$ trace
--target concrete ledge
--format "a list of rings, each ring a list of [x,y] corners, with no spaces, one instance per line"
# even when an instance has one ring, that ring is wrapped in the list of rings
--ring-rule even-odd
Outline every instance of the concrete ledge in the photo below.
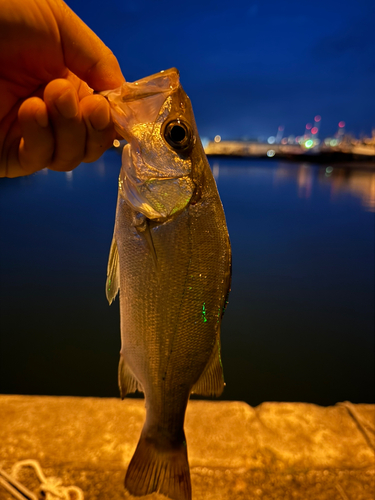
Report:
[[[281,499],[373,500],[374,496],[375,405],[355,405],[344,403],[326,408],[304,403],[265,403],[255,408],[240,402],[189,401],[185,425],[194,500]],[[0,399],[0,467],[9,472],[12,465],[17,461],[31,458],[39,461],[46,475],[60,477],[65,485],[77,485],[85,492],[85,499],[98,500],[133,498],[123,490],[123,482],[125,471],[138,441],[145,414],[143,400],[128,399],[124,401],[113,399],[2,395]],[[32,489],[36,484],[30,471],[21,479]],[[0,500],[12,499],[0,486]],[[165,497],[155,494],[146,498],[155,500]]]

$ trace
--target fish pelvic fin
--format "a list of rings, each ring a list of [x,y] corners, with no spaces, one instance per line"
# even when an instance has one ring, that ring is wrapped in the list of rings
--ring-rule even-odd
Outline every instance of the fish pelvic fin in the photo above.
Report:
[[[120,353],[120,358],[118,370],[118,379],[120,391],[121,399],[124,399],[127,394],[137,392],[135,391],[144,392],[141,384],[135,376],[130,368],[121,354]]]
[[[213,396],[217,397],[222,394],[224,387],[224,379],[221,358],[221,349],[220,336],[218,336],[211,356],[203,372],[198,380],[194,385],[191,392],[197,394],[204,396]]]
[[[116,242],[115,237],[113,237],[110,249],[107,271],[106,290],[106,296],[110,305],[112,303],[116,296],[120,287],[119,272],[119,256]]]
[[[187,448],[184,433],[179,443],[172,443],[165,440],[151,438],[147,436],[144,428],[135,452],[128,467],[125,479],[125,487],[132,495],[139,496],[147,495],[156,492],[164,495],[173,500],[191,500],[191,488],[190,473],[187,455]]]

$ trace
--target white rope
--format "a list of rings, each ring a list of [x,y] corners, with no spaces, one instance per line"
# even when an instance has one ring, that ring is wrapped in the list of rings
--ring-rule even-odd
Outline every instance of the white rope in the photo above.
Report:
[[[70,486],[66,487],[62,486],[62,481],[60,478],[52,477],[47,478],[44,474],[38,462],[30,459],[17,462],[12,466],[11,475],[17,479],[18,474],[21,468],[26,467],[30,467],[34,469],[40,483],[40,491],[44,493],[46,500],[84,500],[84,495],[82,490],[76,486]]]

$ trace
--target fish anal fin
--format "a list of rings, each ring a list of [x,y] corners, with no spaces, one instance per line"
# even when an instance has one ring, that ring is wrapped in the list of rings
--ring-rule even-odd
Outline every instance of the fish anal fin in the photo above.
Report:
[[[135,376],[121,354],[120,353],[120,358],[118,370],[118,380],[120,391],[121,399],[124,399],[127,394],[137,392],[135,391],[144,392],[141,384]]]
[[[191,500],[191,488],[189,464],[188,463],[186,442],[184,435],[179,443],[175,443],[163,442],[159,439],[153,439],[148,437],[143,430],[135,452],[128,467],[125,479],[125,488],[133,495],[138,496],[142,496],[157,492],[174,500]]]
[[[218,336],[211,356],[203,372],[198,380],[194,385],[191,392],[197,394],[204,396],[214,396],[218,397],[222,394],[224,387],[224,379],[221,358],[221,350],[220,337]]]
[[[119,274],[119,256],[116,242],[115,237],[113,237],[110,250],[108,264],[107,269],[106,292],[106,297],[110,305],[112,303],[116,296],[120,287]]]

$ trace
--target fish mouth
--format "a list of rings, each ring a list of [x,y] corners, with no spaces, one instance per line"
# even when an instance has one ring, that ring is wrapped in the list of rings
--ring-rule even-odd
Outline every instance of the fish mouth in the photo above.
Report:
[[[171,68],[144,78],[132,83],[127,83],[126,93],[123,93],[121,97],[122,102],[129,102],[153,96],[157,94],[164,93],[170,94],[180,86],[179,77],[179,71],[175,68]]]
[[[128,144],[124,147],[122,159],[122,166],[119,179],[119,187],[121,195],[130,206],[150,219],[155,220],[162,220],[173,216],[180,212],[188,205],[195,190],[195,184],[189,175],[180,175],[169,177],[151,177],[147,179],[139,179],[135,174],[132,161],[131,146]]]
[[[179,74],[177,68],[171,68],[157,73],[134,82],[126,82],[117,89],[100,92],[109,101],[117,132],[121,135],[130,143],[131,137],[129,133],[134,124],[140,123],[151,122],[155,120],[164,101],[174,92],[180,87]],[[142,101],[142,106],[139,105],[139,101]]]

